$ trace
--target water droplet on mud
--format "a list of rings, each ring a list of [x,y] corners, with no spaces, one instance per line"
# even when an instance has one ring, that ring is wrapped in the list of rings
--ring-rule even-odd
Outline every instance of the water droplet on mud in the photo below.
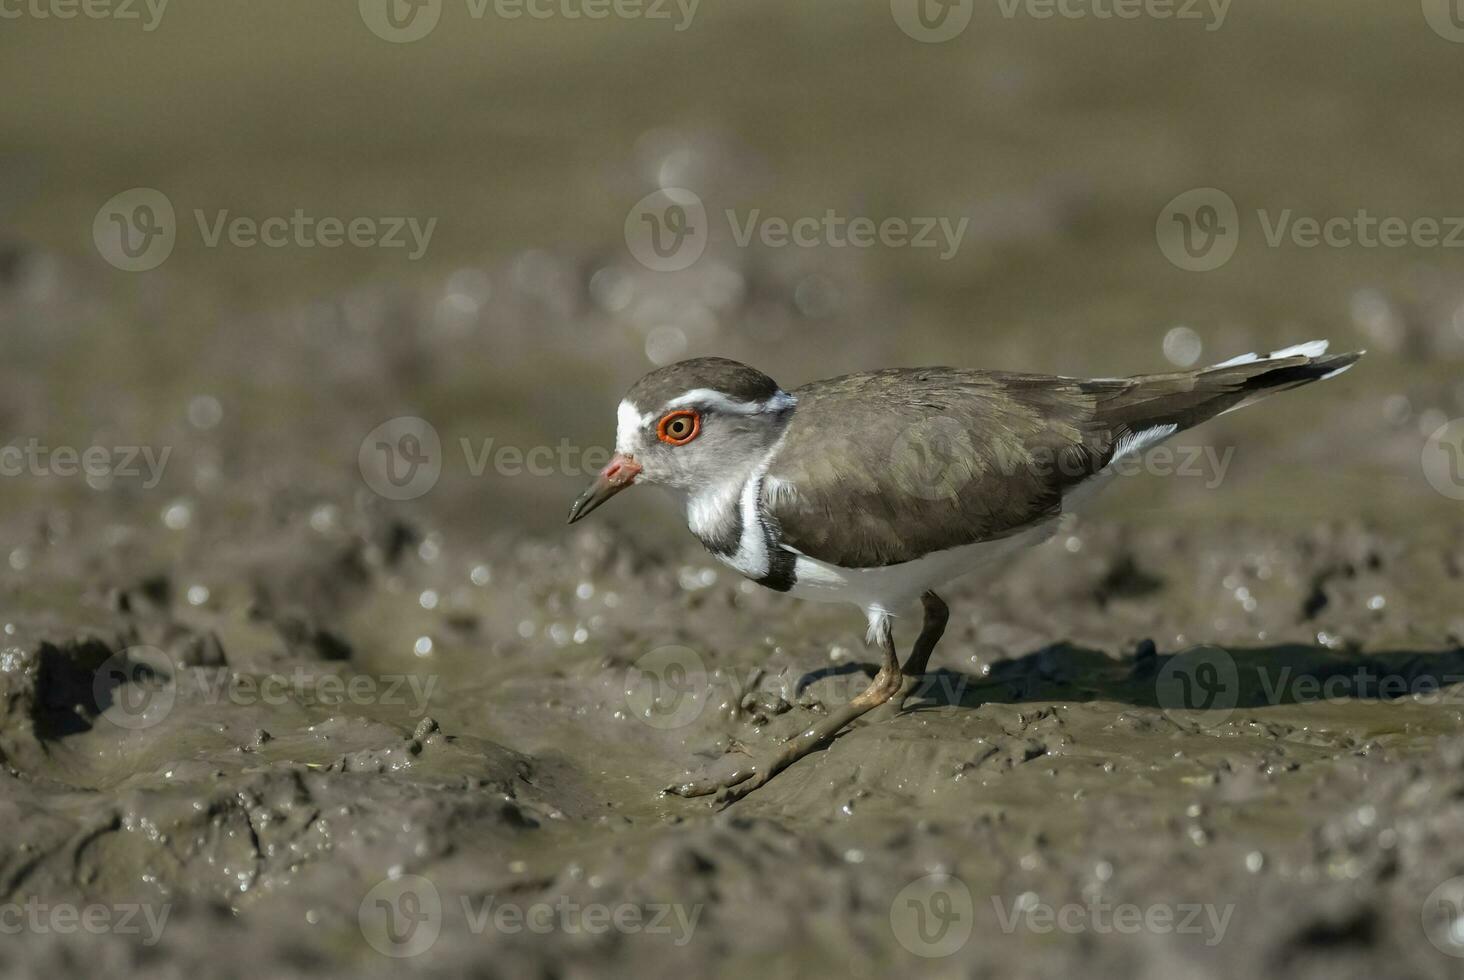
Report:
[[[334,530],[338,523],[339,511],[334,504],[322,504],[314,509],[311,513],[309,520],[311,528],[317,532],[323,534]]]

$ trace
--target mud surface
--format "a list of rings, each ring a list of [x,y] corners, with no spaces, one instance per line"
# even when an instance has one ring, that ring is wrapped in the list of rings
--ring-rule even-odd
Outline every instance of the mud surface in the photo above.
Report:
[[[475,23],[450,10],[432,38],[402,46],[371,37],[351,4],[207,3],[175,4],[157,32],[58,19],[0,21],[0,28],[0,575],[0,973],[7,977],[773,976],[1451,977],[1464,970],[1464,485],[1429,436],[1464,413],[1464,279],[1453,251],[1267,246],[1256,213],[1456,215],[1464,50],[1430,30],[1415,4],[1237,3],[1222,30],[1188,22],[1008,19],[986,4],[958,41],[922,45],[893,26],[888,3],[707,2],[690,30],[643,22]],[[1038,550],[947,593],[953,617],[927,686],[904,714],[882,710],[731,809],[659,795],[678,776],[764,750],[862,689],[873,666],[858,613],[765,593],[714,564],[655,493],[627,493],[569,532],[562,518],[612,438],[616,398],[651,365],[711,352],[763,367],[787,387],[849,370],[934,363],[1100,376],[1167,370],[1317,338],[1371,352],[1352,373],[1213,422],[1109,488],[1097,510]],[[949,262],[915,250],[739,247],[722,227],[690,269],[655,274],[632,259],[623,229],[638,200],[667,181],[695,189],[712,213],[969,217],[965,244]],[[192,214],[289,215],[298,207],[316,215],[437,217],[437,236],[421,261],[364,249],[206,247]],[[1155,219],[1177,193],[1207,186],[1232,194],[1247,224],[1233,261],[1205,274],[1180,270],[1156,247]],[[182,221],[172,257],[144,274],[109,267],[90,239],[101,203],[134,185],[166,191]],[[384,479],[382,442],[424,462],[422,484]]]
[[[368,510],[323,530],[288,518],[254,530],[248,548],[203,534],[157,576],[129,582],[82,525],[8,593],[4,652],[4,885],[8,901],[140,908],[140,935],[31,933],[0,947],[8,971],[307,976],[323,973],[570,976],[658,969],[693,975],[881,975],[918,968],[944,974],[1455,976],[1440,886],[1464,871],[1464,655],[1457,601],[1464,539],[1413,545],[1350,526],[1283,535],[1081,526],[989,582],[952,591],[953,620],[929,684],[902,715],[877,714],[731,809],[657,795],[668,780],[739,745],[754,753],[858,691],[873,668],[852,612],[797,603],[738,583],[690,550],[647,551],[623,534],[591,528],[560,542],[477,547],[436,539]],[[388,931],[376,901],[401,919]]]

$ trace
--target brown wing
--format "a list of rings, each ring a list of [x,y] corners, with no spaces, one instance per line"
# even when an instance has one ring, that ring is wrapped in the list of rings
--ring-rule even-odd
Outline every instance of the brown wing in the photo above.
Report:
[[[1268,393],[1316,380],[1352,363],[1358,355],[1276,357],[1200,371],[1096,381],[942,368],[886,370],[817,382],[794,391],[799,400],[781,449],[769,468],[763,490],[768,512],[778,523],[784,543],[813,558],[849,568],[886,566],[912,560],[932,551],[1004,537],[1059,514],[1064,493],[1105,466],[1128,437],[1165,424],[1181,430]]]
[[[769,513],[778,521],[784,543],[811,557],[845,567],[874,567],[909,561],[931,551],[1005,536],[1059,512],[1063,490],[1101,467],[1108,446],[1089,437],[1095,400],[1078,382],[1048,377],[993,374],[940,368],[875,372],[818,382],[795,391],[799,401],[782,446],[763,483]]]

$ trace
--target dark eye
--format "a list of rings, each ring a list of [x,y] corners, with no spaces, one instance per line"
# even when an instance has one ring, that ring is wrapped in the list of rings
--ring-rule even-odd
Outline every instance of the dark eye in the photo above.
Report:
[[[693,410],[678,410],[666,414],[658,423],[657,432],[658,438],[663,442],[674,445],[682,445],[688,443],[698,435],[700,430],[700,414]]]

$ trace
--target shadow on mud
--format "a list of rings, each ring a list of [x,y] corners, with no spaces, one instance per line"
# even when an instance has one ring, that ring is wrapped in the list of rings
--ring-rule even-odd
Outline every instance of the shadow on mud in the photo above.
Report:
[[[953,706],[975,707],[987,703],[1012,704],[1059,701],[1107,701],[1174,712],[1200,712],[1340,701],[1394,701],[1413,698],[1464,706],[1464,648],[1431,652],[1409,651],[1362,654],[1297,644],[1252,648],[1195,647],[1179,653],[1160,655],[1145,641],[1134,656],[1119,661],[1099,651],[1061,642],[1013,659],[995,663],[986,677],[948,669],[929,671],[907,706],[914,710]],[[819,678],[861,671],[873,676],[873,665],[853,664],[807,674],[799,683],[800,690]]]

